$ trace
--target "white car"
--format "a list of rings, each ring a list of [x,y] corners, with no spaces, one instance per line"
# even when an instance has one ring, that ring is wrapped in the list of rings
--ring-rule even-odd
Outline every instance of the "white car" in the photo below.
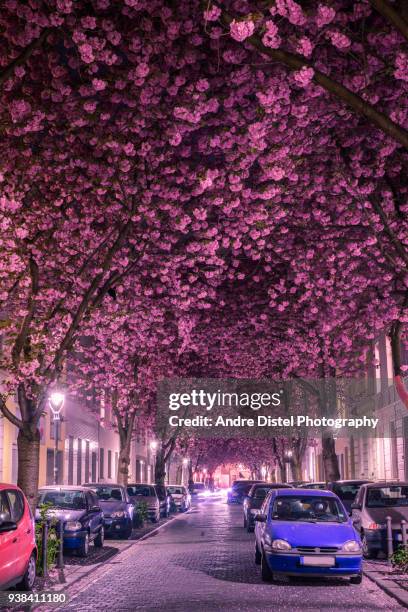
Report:
[[[191,504],[191,496],[186,487],[181,485],[168,485],[167,488],[168,492],[171,496],[171,504],[173,509],[177,511],[184,512],[190,508]]]

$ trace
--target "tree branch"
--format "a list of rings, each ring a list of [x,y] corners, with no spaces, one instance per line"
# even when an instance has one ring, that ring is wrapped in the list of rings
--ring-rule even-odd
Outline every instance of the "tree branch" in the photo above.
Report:
[[[265,46],[262,42],[258,35],[254,34],[246,39],[247,42],[264,54],[268,56],[275,61],[285,65],[291,70],[299,70],[305,66],[313,68],[314,72],[313,80],[328,92],[347,104],[358,114],[363,116],[384,133],[391,137],[408,149],[408,131],[394,122],[385,114],[377,110],[370,104],[344,86],[318,70],[314,66],[314,65],[303,56],[285,51],[280,49],[273,49]],[[222,20],[224,24],[229,26],[233,19],[230,15],[223,13]]]
[[[0,395],[0,410],[4,417],[6,418],[19,429],[23,429],[23,422],[17,417],[7,408],[5,400],[3,395]]]
[[[408,42],[408,24],[404,17],[397,12],[392,5],[391,6],[387,0],[370,0],[370,2],[374,8],[394,26],[404,37]]]
[[[25,63],[35,50],[41,46],[47,36],[51,32],[51,28],[45,28],[39,37],[31,42],[10,64],[0,72],[0,86],[10,77],[12,77],[14,72],[15,68]]]

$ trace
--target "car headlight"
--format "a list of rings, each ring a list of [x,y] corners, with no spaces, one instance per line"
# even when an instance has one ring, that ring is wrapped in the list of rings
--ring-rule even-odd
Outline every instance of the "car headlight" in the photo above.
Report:
[[[70,531],[76,531],[82,529],[82,524],[78,521],[68,521],[65,525],[65,530]]]
[[[286,541],[281,539],[275,539],[277,540],[273,540],[271,546],[273,550],[282,551],[286,551],[291,549],[292,548],[290,544]]]
[[[126,513],[123,511],[114,511],[116,512],[111,513],[111,518],[122,518],[126,516]]]
[[[354,540],[349,540],[342,546],[342,550],[348,552],[360,552],[361,548],[360,543]]]

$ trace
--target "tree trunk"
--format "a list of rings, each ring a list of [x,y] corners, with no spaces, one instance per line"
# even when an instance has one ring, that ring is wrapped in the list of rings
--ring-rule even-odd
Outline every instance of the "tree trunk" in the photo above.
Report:
[[[130,451],[130,445],[126,445],[125,447],[120,449],[119,455],[118,470],[117,480],[118,484],[125,485],[125,487],[128,483],[129,479]]]
[[[335,449],[335,441],[332,436],[322,436],[323,461],[324,471],[326,481],[330,482],[332,481],[336,481],[340,479],[340,474],[338,460]]]
[[[18,475],[17,484],[23,491],[26,497],[34,514],[37,505],[39,473],[40,447],[40,433],[36,425],[30,425],[25,424],[24,429],[19,429],[17,440],[18,458]]]
[[[296,461],[292,460],[291,465],[292,476],[294,481],[302,481],[302,473],[301,464],[300,464]]]
[[[176,484],[181,484],[182,480],[182,467],[180,464],[178,467],[177,465],[176,476]]]
[[[214,478],[213,473],[211,473],[209,474],[208,483],[208,487],[212,492],[214,489]]]
[[[286,465],[284,462],[283,464],[279,466],[280,476],[280,481],[283,483],[285,483],[287,479],[286,472]]]
[[[193,470],[192,462],[190,460],[188,468],[188,484],[189,490],[191,490],[194,483]]]
[[[164,451],[160,448],[156,454],[155,469],[155,484],[164,485],[165,481],[166,473],[166,460]]]

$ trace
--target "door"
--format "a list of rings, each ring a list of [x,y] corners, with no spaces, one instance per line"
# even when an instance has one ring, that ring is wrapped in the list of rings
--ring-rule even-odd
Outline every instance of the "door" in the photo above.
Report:
[[[16,530],[0,533],[0,586],[3,587],[7,585],[19,576],[18,569],[18,548]],[[11,512],[7,496],[5,491],[0,491],[0,513],[5,515],[5,521],[11,521]]]
[[[100,512],[96,512],[93,508],[96,506],[99,506],[99,502],[96,497],[91,491],[86,493],[86,498],[88,510],[91,539],[95,538],[99,531],[100,519]]]
[[[16,571],[18,576],[22,576],[25,572],[28,560],[32,550],[32,525],[28,512],[25,508],[25,503],[21,493],[15,489],[8,489],[6,493],[8,500],[11,516],[11,520],[17,524],[17,530],[12,532],[17,540],[15,543],[16,549]]]

